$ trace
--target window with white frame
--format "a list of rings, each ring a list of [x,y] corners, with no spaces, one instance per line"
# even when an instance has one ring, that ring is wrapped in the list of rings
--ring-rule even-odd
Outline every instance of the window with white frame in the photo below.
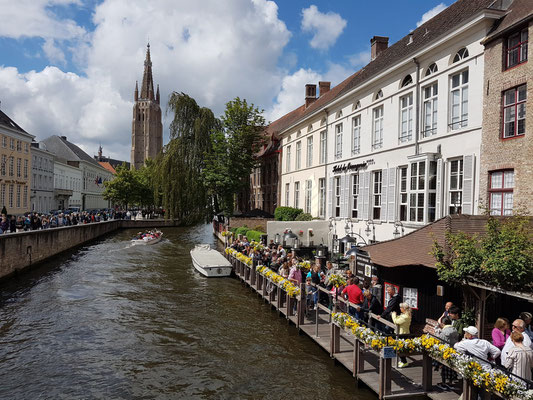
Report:
[[[19,140],[17,140],[16,144],[16,148],[18,152],[22,152],[22,142]]]
[[[455,55],[453,60],[453,64],[454,63],[458,62],[468,57],[469,55],[469,53],[467,49],[465,48],[461,48]]]
[[[452,75],[450,79],[451,80],[450,103],[450,128],[453,130],[459,129],[468,125],[468,91],[469,71],[466,70],[459,73]]]
[[[408,169],[405,165],[404,167],[399,167],[399,194],[400,208],[399,217],[400,221],[408,221],[408,188],[407,184],[408,176]]]
[[[28,187],[26,186],[24,186],[23,193],[23,208],[27,208],[28,191]]]
[[[428,184],[427,197],[427,215],[426,219],[427,223],[435,221],[436,215],[436,192],[437,170],[437,161],[429,161],[429,166],[427,180]]]
[[[294,183],[294,208],[299,208],[299,204],[300,188],[300,182],[298,181]]]
[[[296,144],[296,165],[295,169],[297,170],[301,169],[302,144],[299,140]]]
[[[16,207],[19,208],[21,207],[21,186],[23,185],[17,185],[16,198]]]
[[[527,27],[518,32],[517,32],[508,37],[506,45],[506,68],[511,68],[527,61],[528,53],[528,29]]]
[[[342,158],[342,140],[343,128],[343,124],[341,123],[342,124],[337,124],[335,127],[335,159],[339,159]]]
[[[372,145],[373,149],[380,149],[383,145],[383,114],[384,116],[383,106],[379,106],[373,110],[373,130]]]
[[[341,182],[340,177],[335,177],[334,180],[334,217],[340,217],[341,213]]]
[[[319,181],[319,215],[320,217],[324,217],[325,215],[326,199],[326,182],[325,178],[320,178]]]
[[[514,178],[514,170],[501,170],[499,171],[493,171],[489,173],[489,202],[490,214],[498,216],[513,215],[513,200]]]
[[[327,138],[326,131],[322,131],[321,133],[320,131],[320,160],[319,160],[321,165],[322,164],[326,163],[327,159]]]
[[[285,186],[285,206],[289,207],[290,193],[290,185],[288,182]]]
[[[432,161],[423,160],[411,163],[410,168],[409,203],[409,222],[431,222],[435,220],[436,210],[436,179],[437,161]]]
[[[307,213],[311,213],[311,209],[312,189],[312,180],[306,180],[305,197],[305,212]]]
[[[21,158],[17,158],[17,170],[16,168],[17,173],[16,175],[17,177],[21,177],[22,176],[21,174],[22,160]]]
[[[381,209],[382,187],[382,171],[373,171],[372,194],[372,218],[375,220],[381,220]]]
[[[438,83],[434,83],[430,85],[423,88],[423,124],[422,137],[428,137],[437,133],[437,121],[438,99]]]
[[[6,204],[6,184],[1,184],[0,187],[0,204]]]
[[[361,116],[359,115],[352,119],[352,155],[354,155],[359,154],[360,150],[360,146],[361,126]]]
[[[286,157],[286,172],[290,172],[291,162],[291,146],[287,146]]]
[[[9,176],[14,176],[14,157],[12,156],[10,157],[9,158]]]
[[[352,194],[351,199],[352,197],[351,206],[351,217],[354,218],[359,218],[359,174],[357,173],[352,175],[352,186],[351,190]]]
[[[412,140],[413,128],[413,97],[412,92],[400,98],[400,130],[399,139],[400,143],[408,142]]]
[[[526,118],[526,111],[527,89],[526,84],[505,91],[503,95],[503,113],[504,121],[503,138],[509,138],[519,136],[525,134]]]
[[[9,207],[13,207],[14,201],[14,186],[15,185],[11,184],[9,185],[8,202]]]
[[[432,74],[437,72],[438,71],[438,67],[437,67],[436,63],[433,63],[429,65],[425,73],[425,76],[428,76]]]
[[[7,147],[7,138],[6,136],[2,136],[2,147],[5,148]]]
[[[12,138],[10,138],[10,149],[13,150],[15,149],[15,140]]]
[[[455,160],[451,160],[449,163],[449,215],[457,214],[461,214],[462,210],[462,200],[463,178],[463,158]]]
[[[0,168],[0,173],[3,177],[4,176],[6,175],[7,163],[7,157],[6,155],[2,155],[1,159]],[[3,204],[5,204],[4,202]]]
[[[418,309],[418,293],[416,288],[409,288],[405,287],[402,289],[403,293],[403,302],[407,303],[410,307],[412,309]]]
[[[311,167],[313,163],[313,137],[311,136],[307,138],[307,152],[306,165],[307,167]]]

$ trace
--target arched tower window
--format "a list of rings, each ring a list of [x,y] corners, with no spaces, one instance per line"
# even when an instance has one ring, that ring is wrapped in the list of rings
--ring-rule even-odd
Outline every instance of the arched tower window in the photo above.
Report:
[[[465,48],[461,48],[455,55],[453,59],[453,63],[459,62],[460,61],[468,57],[469,55],[468,50]]]

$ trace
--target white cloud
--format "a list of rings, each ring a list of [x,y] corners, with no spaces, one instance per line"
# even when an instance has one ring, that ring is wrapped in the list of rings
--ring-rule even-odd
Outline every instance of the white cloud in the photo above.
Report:
[[[442,11],[448,7],[443,3],[441,3],[436,6],[425,13],[423,14],[421,20],[417,22],[417,27],[421,26],[423,24],[438,14]]]
[[[315,5],[311,5],[310,7],[302,10],[302,20],[301,27],[304,32],[313,32],[314,34],[310,42],[311,47],[318,49],[325,50],[332,46],[345,28],[348,23],[339,14],[331,12],[325,13],[320,12]]]
[[[349,56],[348,59],[351,66],[355,68],[364,66],[364,65],[368,64],[371,60],[371,52],[369,48],[368,50],[362,51]]]
[[[54,39],[46,39],[42,47],[45,54],[48,59],[49,60],[54,63],[64,65],[66,64],[66,60],[64,52],[60,48],[56,46]]]
[[[231,2],[208,0],[201,3],[187,0],[160,0],[156,6],[151,2],[133,2],[126,0],[105,0],[96,7],[93,14],[94,32],[87,33],[69,28],[59,29],[59,25],[68,21],[49,13],[47,6],[61,2],[71,4],[70,0],[36,1],[42,6],[36,11],[28,5],[33,1],[23,1],[21,10],[31,9],[29,22],[40,18],[48,27],[33,24],[27,35],[15,29],[0,26],[0,36],[18,38],[31,35],[45,39],[47,57],[55,57],[57,62],[63,62],[61,50],[82,66],[83,75],[65,72],[55,67],[23,73],[12,67],[0,65],[0,92],[2,96],[2,109],[26,130],[41,140],[53,134],[65,135],[91,154],[96,153],[99,143],[103,146],[105,155],[129,160],[131,133],[131,117],[135,80],[142,80],[147,37],[150,37],[154,82],[160,84],[163,115],[169,94],[173,91],[185,92],[195,98],[200,105],[212,108],[216,115],[222,114],[226,102],[238,95],[262,108],[269,105],[279,90],[284,74],[276,67],[291,34],[278,16],[276,3],[265,0],[235,0]],[[58,47],[58,41],[76,39],[80,34],[84,39],[73,43],[71,48]],[[164,137],[168,138],[168,116],[165,121]],[[25,20],[19,19],[17,24],[23,26]]]

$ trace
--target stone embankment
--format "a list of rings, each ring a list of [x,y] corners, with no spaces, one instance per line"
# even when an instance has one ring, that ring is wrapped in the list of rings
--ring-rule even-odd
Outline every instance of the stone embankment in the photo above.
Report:
[[[152,220],[117,220],[42,230],[0,235],[0,280],[18,272],[67,250],[119,229],[147,229],[153,227],[167,227],[178,226],[179,222],[175,220]]]

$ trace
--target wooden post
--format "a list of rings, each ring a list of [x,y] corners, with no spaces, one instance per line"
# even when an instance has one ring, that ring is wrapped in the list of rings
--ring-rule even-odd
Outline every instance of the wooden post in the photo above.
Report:
[[[286,293],[287,299],[287,319],[291,316],[293,315],[293,303],[294,299],[287,294]]]
[[[320,306],[318,303],[317,305],[315,317],[315,335],[317,339],[319,336],[319,316]]]
[[[281,287],[278,286],[277,289],[277,305],[276,307],[279,313],[280,309],[281,311],[282,304],[282,300],[281,296],[282,290],[281,292]]]
[[[427,392],[431,391],[432,387],[432,360],[427,353],[428,352],[423,351],[422,368],[422,386],[423,390]]]
[[[253,269],[252,267],[250,282],[251,286],[255,286],[256,282],[257,271],[255,266]]]
[[[305,284],[301,282],[300,287],[300,295],[298,301],[298,313],[297,318],[298,324],[298,329],[300,329],[300,325],[303,325],[305,321],[306,296],[305,293]]]
[[[269,282],[268,283],[268,279],[265,278],[263,284],[262,293],[263,297],[266,297],[267,293],[267,286]]]
[[[330,326],[331,326],[330,348],[330,355],[332,358],[336,352],[337,354],[340,350],[340,327],[332,323]]]
[[[353,368],[354,372],[354,376],[356,376],[361,373],[364,372],[364,355],[363,353],[364,345],[361,341],[356,338],[354,340],[354,366]]]
[[[263,279],[264,279],[262,275],[260,274],[257,275],[257,281],[256,290],[259,294],[259,292],[262,288]]]
[[[472,400],[473,394],[472,387],[472,383],[470,382],[465,378],[463,378],[463,387],[462,400]]]
[[[385,359],[380,356],[379,361],[379,394],[378,392],[379,399],[384,399],[385,396],[391,394],[391,376],[392,358]]]
[[[276,299],[276,295],[277,291],[276,289],[277,287],[272,283],[273,286],[269,294],[269,300],[272,305],[274,301]]]

